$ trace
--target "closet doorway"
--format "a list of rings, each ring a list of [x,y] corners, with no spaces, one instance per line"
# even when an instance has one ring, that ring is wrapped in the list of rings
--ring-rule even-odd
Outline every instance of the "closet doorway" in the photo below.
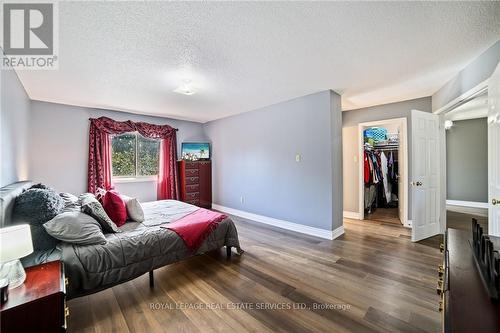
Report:
[[[408,167],[407,118],[396,118],[358,124],[359,170],[359,205],[360,219],[380,222],[411,227],[408,218]]]

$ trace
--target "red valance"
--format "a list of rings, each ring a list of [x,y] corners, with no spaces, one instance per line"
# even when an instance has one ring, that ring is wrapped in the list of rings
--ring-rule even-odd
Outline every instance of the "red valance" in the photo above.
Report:
[[[96,119],[90,118],[89,143],[88,186],[88,192],[92,193],[96,193],[98,188],[110,189],[112,187],[111,180],[111,152],[110,135],[137,131],[145,137],[157,139],[161,139],[159,154],[159,168],[157,194],[158,200],[167,199],[178,199],[179,195],[178,186],[178,177],[176,163],[177,154],[176,129],[168,125],[159,125],[140,122],[125,121],[121,122],[105,117],[101,117]]]

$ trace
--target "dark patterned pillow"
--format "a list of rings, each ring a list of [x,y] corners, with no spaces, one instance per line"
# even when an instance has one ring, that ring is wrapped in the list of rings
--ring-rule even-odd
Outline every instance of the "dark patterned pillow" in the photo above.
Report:
[[[27,223],[31,225],[31,230],[34,250],[48,250],[53,248],[57,245],[58,241],[49,235],[41,225],[50,220],[60,213],[64,207],[64,200],[54,191],[50,189],[30,188],[19,195],[15,200],[13,214],[13,220],[17,223]]]
[[[53,190],[53,189],[44,184],[40,183],[38,183],[33,185],[29,188],[32,189],[40,189]]]
[[[105,211],[101,203],[97,200],[93,194],[89,193],[84,193],[79,196],[79,203],[83,212],[91,216],[97,220],[105,232],[121,232],[113,221],[109,217]]]

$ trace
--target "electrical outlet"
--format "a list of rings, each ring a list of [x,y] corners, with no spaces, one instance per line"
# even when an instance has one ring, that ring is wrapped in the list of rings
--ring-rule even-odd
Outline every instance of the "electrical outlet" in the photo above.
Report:
[[[295,156],[295,160],[296,162],[300,162],[302,158],[300,154],[296,154]]]
[[[244,196],[241,196],[240,199],[240,203],[243,204],[244,204]]]

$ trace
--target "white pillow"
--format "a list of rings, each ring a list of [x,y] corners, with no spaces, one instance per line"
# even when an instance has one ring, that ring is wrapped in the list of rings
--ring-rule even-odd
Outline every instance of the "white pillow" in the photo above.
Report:
[[[144,212],[140,203],[137,198],[132,198],[125,195],[120,195],[123,200],[125,201],[127,213],[128,217],[132,220],[136,222],[143,222],[144,220]]]

